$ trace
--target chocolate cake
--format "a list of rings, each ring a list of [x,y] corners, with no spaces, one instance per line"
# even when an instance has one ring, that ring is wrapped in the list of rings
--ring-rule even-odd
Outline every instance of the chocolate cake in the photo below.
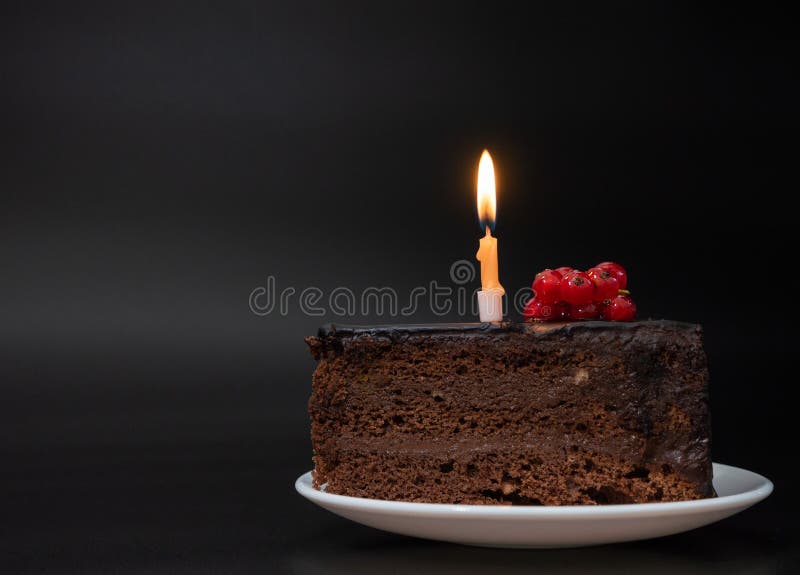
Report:
[[[317,363],[309,405],[315,466],[313,483],[331,493],[387,500],[473,504],[570,505],[689,500],[713,496],[706,359],[699,325],[665,321],[622,323],[589,321],[569,323],[459,324],[356,327],[328,325],[306,340]]]

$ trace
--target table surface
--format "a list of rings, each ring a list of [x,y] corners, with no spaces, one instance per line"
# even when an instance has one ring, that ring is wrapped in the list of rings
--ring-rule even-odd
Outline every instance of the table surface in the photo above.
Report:
[[[16,454],[15,465],[4,473],[4,532],[0,542],[0,572],[117,573],[188,573],[253,572],[311,574],[334,573],[481,573],[500,565],[503,573],[530,573],[533,568],[555,573],[792,573],[798,566],[798,530],[789,521],[792,505],[779,479],[773,497],[740,515],[702,529],[662,539],[591,548],[563,550],[502,550],[477,548],[420,540],[384,533],[346,521],[312,505],[294,492],[293,481],[308,465],[308,442],[298,436],[262,443],[244,440],[219,443],[30,450]]]

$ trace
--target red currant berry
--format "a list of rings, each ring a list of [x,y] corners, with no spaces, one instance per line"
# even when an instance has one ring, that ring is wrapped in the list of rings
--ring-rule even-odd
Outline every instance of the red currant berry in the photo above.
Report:
[[[527,319],[533,319],[547,321],[555,319],[559,319],[557,304],[554,303],[544,302],[535,297],[528,302],[523,312],[524,317]]]
[[[552,303],[560,300],[560,289],[561,275],[551,269],[546,269],[536,275],[532,287],[536,297],[539,301]]]
[[[573,271],[568,273],[563,277],[560,286],[561,290],[561,299],[574,306],[587,304],[593,301],[595,289],[594,284],[591,279],[585,272],[577,271]]]
[[[562,277],[568,273],[574,271],[574,268],[572,268],[567,266],[563,266],[565,267],[560,267],[555,270],[554,271],[560,274]]]
[[[597,319],[600,315],[600,305],[594,302],[589,302],[591,303],[580,305],[571,306],[570,319],[575,320],[588,320]]]
[[[627,296],[619,295],[611,299],[601,306],[601,312],[602,318],[611,321],[633,321],[636,313],[636,307],[632,299]]]
[[[567,302],[561,301],[556,304],[556,315],[554,319],[566,320],[570,319],[571,307]]]
[[[603,262],[594,267],[603,269],[611,273],[617,280],[619,285],[619,289],[627,289],[627,271],[620,265],[613,262]]]
[[[595,286],[595,301],[603,301],[617,296],[619,291],[619,283],[616,277],[610,271],[597,267],[588,270],[587,274],[592,280]]]

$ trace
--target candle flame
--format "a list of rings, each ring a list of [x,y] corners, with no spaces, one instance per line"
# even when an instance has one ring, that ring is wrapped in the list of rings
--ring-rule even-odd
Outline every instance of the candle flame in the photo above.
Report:
[[[496,217],[496,188],[493,162],[488,150],[484,150],[481,156],[479,164],[477,182],[477,207],[481,230],[488,230],[494,228]]]

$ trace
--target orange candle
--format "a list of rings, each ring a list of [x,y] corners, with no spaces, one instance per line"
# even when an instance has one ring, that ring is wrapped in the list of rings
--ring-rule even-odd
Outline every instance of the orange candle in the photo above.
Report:
[[[481,265],[481,279],[482,291],[497,290],[503,295],[504,290],[499,281],[498,270],[498,256],[497,239],[491,235],[491,228],[494,224],[496,217],[496,189],[493,162],[488,151],[484,149],[479,164],[477,186],[477,207],[481,226],[485,228],[485,235],[480,241],[480,246],[476,256]]]

